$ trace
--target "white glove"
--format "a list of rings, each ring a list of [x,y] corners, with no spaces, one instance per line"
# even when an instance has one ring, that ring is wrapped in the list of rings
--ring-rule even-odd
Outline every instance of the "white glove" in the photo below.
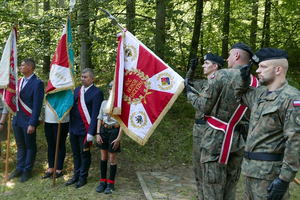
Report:
[[[87,134],[87,142],[90,142],[94,140],[94,136],[90,134]]]

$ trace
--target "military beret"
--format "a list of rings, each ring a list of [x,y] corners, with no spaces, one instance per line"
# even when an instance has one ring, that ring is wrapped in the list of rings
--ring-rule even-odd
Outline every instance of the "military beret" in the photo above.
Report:
[[[207,53],[204,57],[204,61],[207,60],[215,62],[219,64],[223,67],[224,66],[224,62],[223,58],[218,55],[210,53]]]
[[[231,48],[232,49],[241,49],[249,53],[251,58],[253,56],[253,52],[249,46],[243,43],[239,42],[234,44],[233,44]]]
[[[263,61],[268,60],[277,59],[281,59],[283,58],[288,59],[289,56],[287,52],[284,50],[274,48],[266,47],[268,48],[263,48],[257,51],[252,58],[253,61],[257,64],[258,64]]]

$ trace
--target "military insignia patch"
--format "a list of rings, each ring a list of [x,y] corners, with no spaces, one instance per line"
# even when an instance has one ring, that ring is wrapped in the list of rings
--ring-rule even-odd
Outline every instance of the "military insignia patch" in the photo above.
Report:
[[[259,62],[259,58],[255,55],[252,57],[252,61],[253,59],[257,64]]]
[[[211,77],[211,79],[214,79],[215,75],[213,74]]]
[[[296,107],[300,106],[300,100],[294,100],[293,103],[294,107]]]
[[[295,119],[296,124],[300,126],[300,115],[298,115]]]

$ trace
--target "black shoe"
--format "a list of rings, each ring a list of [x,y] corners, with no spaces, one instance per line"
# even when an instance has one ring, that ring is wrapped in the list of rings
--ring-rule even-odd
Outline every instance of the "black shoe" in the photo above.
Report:
[[[76,183],[75,188],[79,188],[83,186],[87,183],[87,179],[78,179],[80,180]]]
[[[115,190],[114,185],[114,184],[109,183],[108,182],[107,187],[105,190],[105,194],[111,194],[113,190],[114,191]]]
[[[56,172],[56,174],[55,178],[58,178],[63,176],[64,175],[61,171],[60,173]],[[53,179],[53,175],[49,178],[52,179]]]
[[[50,172],[48,170],[44,176],[42,176],[42,179],[44,179],[52,177],[53,173],[54,172]]]
[[[107,186],[107,183],[103,181],[101,181],[99,186],[96,188],[96,192],[100,193],[104,192]]]
[[[67,186],[71,185],[77,182],[79,178],[78,177],[74,177],[68,182],[64,184]]]
[[[23,172],[19,180],[19,182],[24,182],[28,181],[28,179],[32,177],[31,174],[31,172]]]
[[[8,178],[8,180],[10,180],[14,178],[19,177],[21,176],[23,172],[19,171],[16,169]]]

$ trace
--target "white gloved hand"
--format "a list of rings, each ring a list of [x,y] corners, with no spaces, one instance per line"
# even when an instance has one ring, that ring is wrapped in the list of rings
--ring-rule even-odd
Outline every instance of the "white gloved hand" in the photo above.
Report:
[[[94,140],[94,136],[90,134],[87,134],[87,142],[90,142]]]

